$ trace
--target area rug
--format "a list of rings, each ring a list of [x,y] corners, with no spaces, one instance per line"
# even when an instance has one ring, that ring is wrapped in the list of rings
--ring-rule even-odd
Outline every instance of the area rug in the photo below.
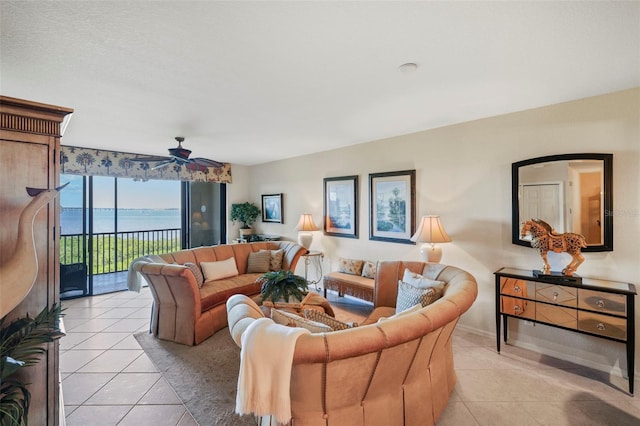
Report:
[[[147,332],[137,333],[135,337],[158,370],[171,386],[198,423],[202,426],[213,425],[238,426],[255,425],[255,419],[252,415],[239,416],[234,413],[237,383],[240,361],[240,350],[231,338],[227,327],[197,346],[188,346],[165,341],[155,338]]]

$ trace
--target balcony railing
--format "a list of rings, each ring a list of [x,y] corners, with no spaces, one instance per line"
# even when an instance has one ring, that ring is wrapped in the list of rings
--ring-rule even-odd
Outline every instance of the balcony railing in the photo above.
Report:
[[[92,252],[93,256],[92,275],[126,271],[133,260],[139,257],[151,254],[160,254],[180,250],[181,246],[181,228],[176,228],[166,229],[137,231],[110,233],[100,233],[92,235]],[[61,235],[60,248],[60,263],[64,264],[83,263],[85,258],[89,260],[89,236],[81,234]],[[86,256],[82,255],[86,252]]]

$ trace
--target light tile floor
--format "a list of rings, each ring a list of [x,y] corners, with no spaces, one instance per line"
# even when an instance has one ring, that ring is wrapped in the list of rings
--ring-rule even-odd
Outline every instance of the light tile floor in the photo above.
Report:
[[[497,355],[493,337],[474,334],[458,327],[454,334],[454,352],[458,384],[437,426],[499,425],[640,425],[640,400],[629,395],[625,379],[508,345]],[[60,370],[63,380],[63,394],[67,425],[131,425],[176,426],[197,425],[194,420],[139,346],[132,333],[147,330],[152,300],[149,290],[145,287],[141,293],[124,292],[64,301],[67,336],[61,340]],[[352,321],[367,315],[372,306],[350,298],[338,298],[333,294],[329,298],[339,318]]]

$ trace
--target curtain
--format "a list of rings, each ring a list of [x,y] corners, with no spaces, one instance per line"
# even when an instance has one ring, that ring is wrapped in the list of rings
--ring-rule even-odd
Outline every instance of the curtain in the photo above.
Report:
[[[141,156],[137,154],[62,145],[60,156],[61,173],[66,174],[117,177],[145,181],[150,179],[224,183],[232,183],[231,165],[226,163],[220,168],[210,167],[205,171],[195,170],[190,170],[185,166],[173,163],[153,171],[154,166],[161,162],[146,162],[132,161],[131,159]]]

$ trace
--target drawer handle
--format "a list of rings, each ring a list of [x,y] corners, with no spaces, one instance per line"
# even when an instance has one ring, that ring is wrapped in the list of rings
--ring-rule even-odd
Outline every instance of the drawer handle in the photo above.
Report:
[[[604,300],[600,299],[596,302],[596,306],[600,308],[604,308],[605,307],[605,303]]]
[[[518,305],[514,305],[514,310],[515,312],[519,312],[521,311],[521,307]]]
[[[521,289],[518,285],[515,285],[513,289],[514,291],[514,292],[518,293],[522,290]]]
[[[600,322],[600,323],[597,324],[596,328],[600,331],[604,331],[605,329],[605,324],[604,324]]]
[[[559,294],[559,293],[554,291],[552,294],[554,302],[555,301],[557,301]]]

